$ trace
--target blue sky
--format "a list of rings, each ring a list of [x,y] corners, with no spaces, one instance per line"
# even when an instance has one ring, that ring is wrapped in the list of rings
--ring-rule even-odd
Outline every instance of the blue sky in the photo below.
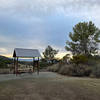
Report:
[[[72,27],[79,22],[88,21],[93,21],[96,25],[96,26],[100,28],[100,20],[99,22],[100,16],[100,1],[98,0],[52,0],[0,0],[0,55],[2,55],[11,56],[13,52],[14,48],[37,48],[42,53],[47,46],[48,45],[50,45],[56,49],[59,49],[59,54],[61,55],[66,53],[65,48],[64,50],[66,40],[69,40],[68,34],[72,31]]]

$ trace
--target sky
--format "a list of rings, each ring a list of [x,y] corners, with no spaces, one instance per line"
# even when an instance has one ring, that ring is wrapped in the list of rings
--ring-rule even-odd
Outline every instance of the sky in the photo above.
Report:
[[[21,48],[38,49],[42,53],[48,45],[50,45],[55,49],[59,50],[58,58],[59,57],[63,56],[67,52],[65,49],[66,41],[69,40],[69,32],[72,32],[72,29],[76,23],[87,21],[85,22],[92,21],[93,21],[98,28],[100,28],[100,1],[98,0],[0,0],[0,55],[2,55],[10,57],[12,56],[14,48]]]

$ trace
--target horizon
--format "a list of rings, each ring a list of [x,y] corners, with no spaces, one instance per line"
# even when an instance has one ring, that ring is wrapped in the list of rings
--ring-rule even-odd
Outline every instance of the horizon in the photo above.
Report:
[[[65,53],[67,52],[63,53],[58,53],[55,57],[55,58],[60,59],[61,59],[67,54],[72,54],[69,52]],[[0,55],[1,56],[8,57],[9,58],[13,58],[13,54],[11,55]],[[42,58],[44,58],[42,53],[40,53]],[[32,59],[30,58],[20,58],[23,59]]]
[[[93,21],[94,24],[99,28],[100,28],[100,24],[99,20],[100,16],[100,2],[96,0],[90,0],[92,1],[85,0],[85,3],[84,0],[52,0],[29,0],[31,1],[23,0],[0,0],[0,55],[2,55],[8,57],[12,57],[13,52],[14,48],[18,48],[37,49],[40,51],[41,55],[42,53],[48,45],[50,45],[55,49],[59,50],[59,52],[56,56],[56,57],[61,58],[68,53],[65,49],[66,41],[69,40],[69,32],[72,32],[73,27],[77,24],[77,23],[87,21],[85,22]]]

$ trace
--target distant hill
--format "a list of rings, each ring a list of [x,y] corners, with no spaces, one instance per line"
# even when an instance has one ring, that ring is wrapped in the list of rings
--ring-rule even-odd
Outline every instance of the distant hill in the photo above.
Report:
[[[13,60],[7,57],[3,56],[0,55],[0,68],[6,68],[7,66],[7,64],[9,64],[13,63]]]
[[[8,64],[12,63],[14,61],[12,59],[7,57],[3,56],[0,55],[0,62],[3,61]]]
[[[13,60],[14,59],[3,56],[0,55],[0,68],[8,68],[7,64],[13,64]],[[19,61],[19,64],[28,65],[32,65],[33,67],[33,63],[32,60],[34,59],[19,59],[18,63]],[[41,68],[46,67],[49,65],[47,62],[41,60],[40,62],[40,66]]]
[[[7,68],[7,64],[12,64],[13,63],[13,59],[3,56],[0,55],[0,68]],[[31,59],[27,59],[29,60],[25,59],[23,60],[19,59],[19,62],[20,64],[31,65],[33,64]]]

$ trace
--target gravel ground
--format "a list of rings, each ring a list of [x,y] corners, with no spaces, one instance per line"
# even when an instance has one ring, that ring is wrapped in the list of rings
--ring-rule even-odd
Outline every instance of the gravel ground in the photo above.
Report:
[[[32,75],[28,74],[23,74],[16,76],[12,74],[6,75],[0,75],[0,100],[100,100],[100,79],[84,78],[73,77],[63,76],[55,73],[49,72],[40,72],[40,73],[38,76],[37,73],[33,73]]]
[[[64,76],[56,73],[50,72],[40,72],[38,76],[36,72],[35,73],[29,74],[30,73],[18,74],[17,76],[14,74],[0,74],[0,82],[10,80],[23,79],[31,78],[38,79],[43,79],[47,78],[48,79],[52,79],[52,81],[61,81],[64,80],[62,81],[70,80],[95,80],[92,78],[91,78],[83,77],[85,78],[78,77],[74,77]],[[94,79],[96,80],[98,80],[98,79]]]
[[[20,79],[29,78],[56,78],[61,76],[55,73],[49,72],[40,72],[38,76],[36,72],[35,73],[29,74],[30,73],[18,74],[17,76],[14,74],[0,74],[0,82],[10,80]]]

